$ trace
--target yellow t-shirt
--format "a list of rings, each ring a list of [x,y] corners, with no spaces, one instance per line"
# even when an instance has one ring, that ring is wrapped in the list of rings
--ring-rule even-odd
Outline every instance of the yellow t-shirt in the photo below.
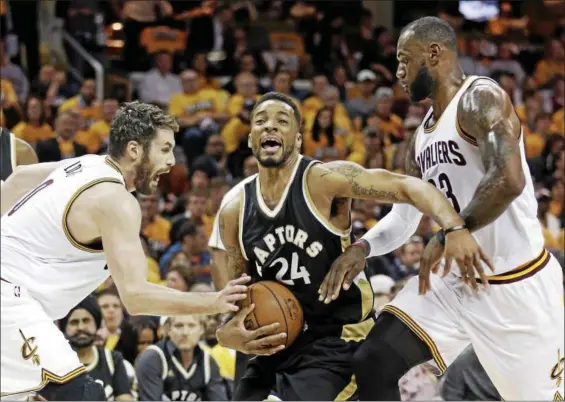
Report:
[[[545,146],[546,141],[544,137],[534,132],[524,135],[526,155],[528,159],[536,157],[540,155],[543,150]]]
[[[33,146],[39,141],[55,138],[56,135],[49,124],[45,123],[40,126],[36,126],[22,121],[15,126],[12,131],[17,137],[25,141]]]
[[[235,94],[230,97],[227,105],[227,109],[230,116],[235,116],[240,113],[243,109],[243,107],[245,102],[245,98],[240,94]],[[257,100],[261,97],[259,95],[255,95],[253,99]]]
[[[6,108],[15,106],[18,102],[17,95],[13,87],[12,83],[8,80],[0,78],[0,89],[1,95],[4,100],[4,105]]]
[[[224,111],[226,107],[224,95],[220,91],[212,89],[200,89],[196,94],[176,93],[171,96],[168,113],[176,117],[198,117],[199,114],[203,112],[214,113],[220,113]]]
[[[213,347],[209,346],[203,342],[200,342],[199,345],[201,349],[208,352],[212,356],[219,368],[220,376],[224,378],[232,381],[235,377],[236,353],[232,350],[217,344]]]
[[[157,215],[151,223],[144,228],[143,233],[146,237],[152,240],[157,241],[161,243],[165,246],[168,246],[170,243],[169,233],[172,225],[170,221],[164,218],[159,215]]]
[[[103,118],[102,113],[101,107],[99,103],[95,101],[90,105],[85,105],[81,104],[81,99],[79,95],[66,99],[58,108],[59,113],[69,110],[75,110],[80,113],[81,116],[85,121],[88,127],[96,121]]]
[[[544,59],[539,61],[536,65],[534,73],[534,78],[539,86],[543,86],[555,76],[558,75],[563,75],[563,71],[565,70],[565,62],[553,62]]]
[[[565,135],[564,113],[564,108],[561,108],[553,114],[552,119],[552,127],[551,131],[554,132],[558,133],[563,136]]]
[[[227,123],[221,131],[221,135],[224,141],[225,147],[228,154],[236,150],[239,146],[240,142],[246,138],[250,132],[250,125],[243,123],[240,119],[236,117],[232,117]]]

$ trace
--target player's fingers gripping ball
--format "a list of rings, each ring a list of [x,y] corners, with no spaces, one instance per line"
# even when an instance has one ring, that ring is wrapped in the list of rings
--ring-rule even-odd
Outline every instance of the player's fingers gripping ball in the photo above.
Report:
[[[287,347],[291,345],[302,331],[303,325],[303,312],[299,302],[291,291],[283,285],[273,281],[260,281],[249,286],[247,292],[247,298],[241,302],[241,307],[245,308],[255,303],[255,308],[246,318],[244,324],[247,330],[255,330],[261,327],[276,323],[280,323],[279,331],[287,334],[284,345]]]

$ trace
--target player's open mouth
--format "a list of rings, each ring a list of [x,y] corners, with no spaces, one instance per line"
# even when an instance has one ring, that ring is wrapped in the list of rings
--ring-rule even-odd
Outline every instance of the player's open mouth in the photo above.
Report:
[[[280,141],[278,139],[272,138],[266,138],[268,139],[264,139],[261,143],[261,148],[267,152],[268,153],[273,153],[277,152],[282,145]]]

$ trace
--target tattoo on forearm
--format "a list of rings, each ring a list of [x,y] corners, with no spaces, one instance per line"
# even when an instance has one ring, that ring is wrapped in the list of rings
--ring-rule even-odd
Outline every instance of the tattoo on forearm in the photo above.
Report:
[[[353,165],[340,165],[329,169],[333,171],[331,172],[337,173],[346,178],[351,185],[353,194],[361,198],[368,197],[381,199],[381,200],[393,202],[398,200],[398,193],[396,192],[379,190],[372,185],[367,185],[359,183],[359,176],[365,171],[361,167]]]
[[[234,279],[239,277],[247,271],[247,261],[241,256],[241,252],[237,247],[231,246],[225,240],[225,221],[221,213],[219,216],[219,229],[220,237],[228,255],[228,266],[231,270],[232,274],[230,279]]]
[[[422,178],[421,170],[417,163],[416,164],[415,149],[416,133],[413,133],[409,141],[404,163],[405,171],[406,174],[413,177]]]

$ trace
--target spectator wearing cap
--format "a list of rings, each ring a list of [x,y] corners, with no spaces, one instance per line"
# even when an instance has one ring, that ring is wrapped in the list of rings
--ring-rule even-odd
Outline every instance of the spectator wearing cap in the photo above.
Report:
[[[360,91],[359,96],[348,101],[345,106],[349,114],[350,118],[354,119],[358,117],[367,118],[376,108],[376,99],[374,95],[376,79],[375,73],[367,69],[359,72],[357,76],[357,80]]]
[[[59,327],[69,341],[72,348],[77,352],[79,359],[86,367],[91,377],[103,386],[108,400],[133,400],[132,393],[132,382],[127,373],[125,362],[121,353],[117,351],[111,351],[99,346],[94,346],[97,331],[101,328],[102,314],[96,300],[93,296],[89,296],[75,307],[63,318],[59,322]]]
[[[204,333],[204,328],[200,318],[196,315],[185,315],[187,316],[162,317],[161,323],[163,339],[154,345],[150,345],[138,358],[135,369],[138,381],[139,400],[144,401],[171,400],[182,400],[223,401],[227,400],[227,389],[214,358],[199,346],[200,340]]]
[[[546,248],[563,248],[563,231],[559,219],[550,213],[550,204],[552,199],[552,195],[550,191],[544,188],[536,191],[536,198],[538,202],[538,219],[542,226]],[[560,239],[562,243],[559,243]]]
[[[376,115],[378,118],[378,122],[377,127],[378,131],[386,135],[388,140],[392,143],[397,143],[402,141],[404,137],[404,132],[403,128],[404,124],[403,120],[397,115],[392,112],[393,102],[394,104],[393,95],[393,90],[388,87],[380,87],[376,92],[375,96],[376,100]]]
[[[374,296],[374,309],[378,314],[382,309],[391,299],[391,294],[395,283],[393,279],[386,275],[379,274],[371,277],[369,279]]]

